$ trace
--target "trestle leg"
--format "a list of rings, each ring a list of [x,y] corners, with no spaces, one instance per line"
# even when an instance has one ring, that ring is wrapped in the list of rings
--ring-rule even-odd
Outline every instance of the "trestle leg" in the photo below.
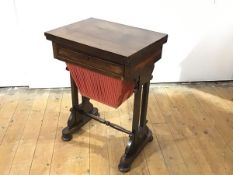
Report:
[[[133,133],[130,137],[128,143],[126,147],[125,152],[121,158],[120,162],[118,166],[119,170],[122,172],[126,172],[130,170],[130,167],[132,163],[137,156],[145,146],[147,143],[152,141],[153,139],[152,133],[151,131],[146,124],[147,122],[146,118],[147,112],[148,97],[149,89],[149,82],[147,82],[142,85],[140,84],[137,91],[135,92],[134,101],[133,121],[132,124],[132,133]]]
[[[96,109],[89,101],[90,99],[86,97],[82,97],[82,102],[83,103],[79,104],[78,94],[78,90],[76,85],[74,81],[71,76],[71,85],[72,103],[72,107],[70,110],[71,112],[69,118],[67,122],[67,127],[65,127],[62,131],[62,137],[63,141],[70,141],[72,138],[72,134],[77,131],[84,125],[89,121],[92,119],[85,114],[85,113],[90,114],[97,116],[99,115],[97,107]]]

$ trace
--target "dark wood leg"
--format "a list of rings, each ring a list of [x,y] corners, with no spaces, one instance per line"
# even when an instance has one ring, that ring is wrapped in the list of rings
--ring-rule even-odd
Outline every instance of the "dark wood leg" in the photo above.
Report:
[[[132,124],[132,133],[134,133],[130,136],[129,141],[126,147],[125,152],[121,158],[120,162],[118,166],[119,170],[122,172],[126,172],[130,170],[130,167],[133,161],[145,146],[147,143],[152,141],[153,139],[152,133],[151,131],[146,125],[147,119],[146,121],[147,109],[148,102],[149,86],[150,82],[148,82],[143,85],[143,88],[140,84],[139,87],[137,91],[135,92],[134,101],[133,121]]]
[[[72,133],[79,130],[85,124],[92,119],[85,114],[86,113],[92,114],[98,116],[98,109],[93,107],[89,100],[90,100],[89,98],[85,97],[82,96],[82,102],[83,103],[79,104],[78,94],[78,90],[76,85],[74,81],[70,75],[71,82],[71,86],[72,102],[72,107],[70,110],[71,112],[69,118],[67,122],[67,127],[65,127],[62,131],[62,139],[65,141],[70,141],[72,138]]]

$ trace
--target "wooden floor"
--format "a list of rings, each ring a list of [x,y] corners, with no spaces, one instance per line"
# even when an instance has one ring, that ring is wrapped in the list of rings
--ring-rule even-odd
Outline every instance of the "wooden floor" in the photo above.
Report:
[[[79,131],[70,142],[63,142],[61,139],[61,130],[65,126],[71,105],[70,96],[70,89],[27,89],[20,88],[16,89],[0,89],[0,175],[6,175],[10,174],[25,175],[29,174],[36,175],[53,174],[64,175],[108,175],[123,174],[118,171],[117,167],[120,157],[123,152],[128,139],[128,136],[94,121],[90,122]],[[156,86],[152,88],[150,92],[148,112],[149,126],[153,130],[154,140],[149,144],[145,148],[134,163],[130,172],[125,174],[137,175],[233,175],[233,83],[219,84],[184,85]],[[130,129],[132,120],[132,107],[133,97],[116,110],[96,102],[93,102],[99,109],[102,115],[114,122]]]

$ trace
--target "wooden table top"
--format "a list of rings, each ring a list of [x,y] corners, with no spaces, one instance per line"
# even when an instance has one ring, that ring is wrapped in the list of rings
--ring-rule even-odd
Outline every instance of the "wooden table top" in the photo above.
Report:
[[[109,60],[110,58],[114,62],[121,63],[128,62],[133,59],[139,57],[143,54],[147,52],[152,52],[149,50],[154,50],[155,48],[160,47],[167,41],[167,34],[160,33],[147,30],[139,28],[111,22],[103,20],[93,18],[90,18],[68,25],[46,32],[45,33],[46,38],[54,42],[63,44],[77,49],[83,52]]]

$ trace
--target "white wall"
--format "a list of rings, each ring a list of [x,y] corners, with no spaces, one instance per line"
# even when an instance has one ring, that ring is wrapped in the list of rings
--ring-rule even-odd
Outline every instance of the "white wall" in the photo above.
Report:
[[[65,71],[65,67],[64,63],[53,59],[51,43],[45,39],[43,33],[48,30],[83,19],[90,17],[94,17],[122,23],[130,25],[144,28],[169,34],[168,43],[164,46],[162,59],[156,64],[153,82],[201,81],[204,80],[233,80],[233,3],[229,0],[127,0],[120,0],[116,1],[104,0],[93,1],[89,0],[82,1],[80,0],[42,0],[38,1],[24,0],[2,0],[0,3],[0,46],[1,50],[0,63],[0,86],[28,85],[31,87],[58,87],[69,86],[69,74]]]

